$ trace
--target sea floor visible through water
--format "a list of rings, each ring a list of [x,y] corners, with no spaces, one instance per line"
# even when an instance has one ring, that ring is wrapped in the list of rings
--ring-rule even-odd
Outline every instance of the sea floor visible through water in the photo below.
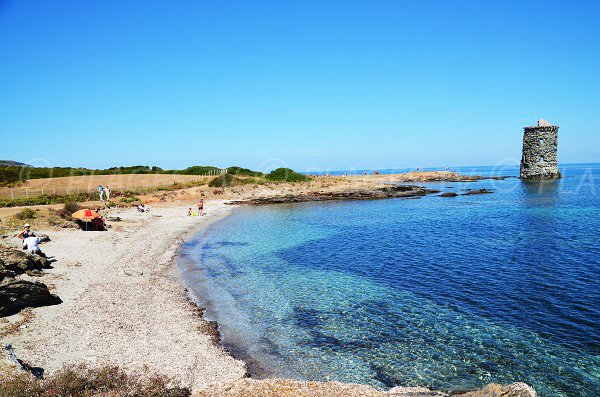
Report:
[[[225,346],[248,363],[254,375],[365,383],[383,389],[399,385],[422,386],[445,390],[467,390],[492,382],[504,383],[522,381],[533,385],[541,397],[600,397],[600,244],[600,163],[562,166],[563,178],[557,181],[525,182],[515,178],[465,183],[430,183],[422,185],[461,194],[468,189],[488,188],[494,194],[445,198],[433,195],[417,199],[399,199],[292,204],[237,208],[232,215],[209,227],[184,245],[179,261],[183,276],[210,318],[218,321]],[[519,169],[503,168],[503,175],[516,175]],[[490,169],[470,169],[461,171],[490,174]]]

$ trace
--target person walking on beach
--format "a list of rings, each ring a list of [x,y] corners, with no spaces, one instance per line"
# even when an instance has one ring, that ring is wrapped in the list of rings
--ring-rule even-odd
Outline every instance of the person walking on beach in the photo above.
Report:
[[[106,198],[106,201],[110,201],[110,195],[111,191],[108,185],[102,190],[104,190]]]
[[[99,195],[99,199],[102,203],[104,201],[103,197],[104,193],[104,190],[102,185],[98,185],[98,188],[97,188]]]
[[[204,205],[203,199],[200,199],[198,203],[198,215],[201,216],[203,215],[203,211]]]

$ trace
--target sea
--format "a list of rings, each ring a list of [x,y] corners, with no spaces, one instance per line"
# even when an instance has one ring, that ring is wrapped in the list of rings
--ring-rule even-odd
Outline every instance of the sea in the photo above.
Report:
[[[422,386],[450,392],[474,389],[489,383],[527,382],[543,397],[600,397],[600,164],[561,164],[562,180],[526,182],[518,179],[518,166],[450,168],[461,173],[513,178],[473,182],[423,183],[419,185],[460,194],[453,199],[430,195],[422,198],[324,202],[237,207],[231,215],[213,224],[184,244],[178,261],[184,279],[200,305],[206,308],[206,318],[218,321],[224,347],[247,362],[253,377],[290,377],[307,380],[365,383],[383,390],[396,386]],[[460,196],[469,189],[490,189],[493,194]],[[396,173],[404,170],[384,170],[379,173]]]

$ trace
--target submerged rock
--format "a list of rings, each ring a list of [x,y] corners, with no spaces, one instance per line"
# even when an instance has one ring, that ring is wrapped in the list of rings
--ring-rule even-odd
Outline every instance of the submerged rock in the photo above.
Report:
[[[490,384],[480,390],[470,392],[459,395],[462,397],[537,397],[536,391],[530,386],[521,382],[519,382],[503,386],[498,384]]]
[[[28,307],[37,307],[59,304],[63,302],[59,297],[50,293],[47,286],[43,283],[12,279],[5,279],[0,284],[0,317],[2,317],[18,313],[22,309]]]

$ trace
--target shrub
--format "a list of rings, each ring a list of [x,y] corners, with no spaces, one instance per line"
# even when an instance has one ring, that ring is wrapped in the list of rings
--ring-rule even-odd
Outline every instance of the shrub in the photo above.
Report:
[[[227,168],[227,173],[234,175],[243,176],[258,177],[263,176],[263,173],[255,171],[253,171],[249,169],[236,166],[232,166]]]
[[[209,187],[229,187],[241,184],[242,183],[240,179],[230,174],[226,173],[216,177],[211,180],[209,184]]]
[[[21,374],[11,377],[1,377],[0,382],[0,395],[5,396],[42,397],[59,396],[82,397],[101,396],[114,397],[121,396],[142,397],[146,396],[169,397],[189,397],[191,392],[187,389],[171,385],[171,380],[165,377],[155,376],[147,376],[142,379],[141,377],[128,375],[117,367],[108,366],[95,369],[90,369],[83,366],[63,368],[47,379],[39,380],[28,374]]]
[[[272,171],[266,175],[266,179],[271,181],[282,182],[305,182],[311,180],[308,176],[298,173],[289,168],[279,168]]]
[[[20,167],[0,167],[0,186],[13,186],[17,184],[20,180]]]
[[[81,209],[80,205],[76,202],[74,201],[70,201],[65,203],[63,208],[64,212],[70,215],[77,211]]]
[[[25,208],[15,215],[17,219],[22,220],[32,219],[36,218],[36,213],[33,209],[29,208]]]

